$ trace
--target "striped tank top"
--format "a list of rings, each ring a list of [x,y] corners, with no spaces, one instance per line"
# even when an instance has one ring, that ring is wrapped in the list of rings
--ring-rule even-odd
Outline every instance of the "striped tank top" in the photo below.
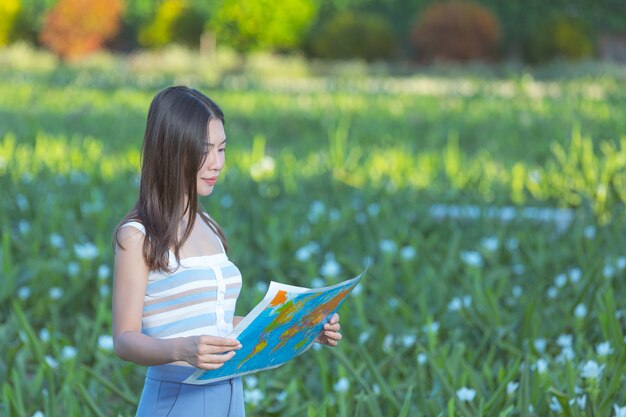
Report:
[[[228,258],[222,245],[222,253],[211,255],[182,258],[178,264],[172,251],[169,252],[169,261],[174,270],[171,274],[165,271],[150,271],[145,294],[142,321],[142,333],[152,337],[163,339],[201,335],[226,336],[231,332],[236,303],[242,284],[242,277],[239,270]],[[145,227],[139,222],[127,222],[123,226],[132,226],[145,233]]]

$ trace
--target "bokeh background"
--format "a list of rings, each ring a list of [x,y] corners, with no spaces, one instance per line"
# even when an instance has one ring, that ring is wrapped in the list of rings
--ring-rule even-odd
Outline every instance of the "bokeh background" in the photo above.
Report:
[[[236,313],[244,316],[262,297],[270,280],[310,287],[328,286],[355,276],[369,263],[368,274],[341,310],[345,340],[338,349],[315,348],[283,367],[244,378],[247,409],[250,416],[626,416],[625,282],[626,115],[626,12],[623,1],[568,1],[298,0],[194,1],[172,0],[1,0],[0,7],[0,416],[133,416],[146,369],[120,360],[113,353],[111,334],[112,232],[137,196],[141,144],[148,105],[156,92],[169,85],[188,84],[211,96],[224,109],[229,143],[224,179],[202,203],[225,230],[232,249],[229,255],[242,271],[245,283]]]

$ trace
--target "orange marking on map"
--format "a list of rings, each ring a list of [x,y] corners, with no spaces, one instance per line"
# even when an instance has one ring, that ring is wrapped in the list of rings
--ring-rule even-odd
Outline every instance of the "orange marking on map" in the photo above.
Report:
[[[280,290],[275,296],[269,305],[272,307],[275,307],[282,304],[286,301],[287,297],[287,292],[283,290]]]

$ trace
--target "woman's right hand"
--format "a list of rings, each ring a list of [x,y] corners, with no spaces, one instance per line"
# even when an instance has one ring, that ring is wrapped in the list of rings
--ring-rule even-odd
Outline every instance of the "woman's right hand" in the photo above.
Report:
[[[235,355],[235,351],[241,349],[241,343],[236,339],[205,335],[200,336],[192,336],[184,338],[185,341],[181,359],[193,366],[201,369],[210,370],[218,369]]]

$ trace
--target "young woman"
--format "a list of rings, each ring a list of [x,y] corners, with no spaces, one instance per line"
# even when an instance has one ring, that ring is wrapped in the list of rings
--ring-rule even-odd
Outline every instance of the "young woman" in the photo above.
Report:
[[[225,163],[226,138],[223,113],[213,101],[195,89],[179,86],[165,89],[155,96],[149,109],[142,151],[142,163],[139,195],[134,207],[115,229],[115,272],[113,294],[113,332],[115,353],[123,359],[149,367],[136,416],[225,416],[236,417],[245,415],[241,377],[206,385],[188,385],[181,382],[198,369],[216,369],[232,358],[241,346],[237,340],[226,337],[242,318],[234,315],[236,302],[241,286],[241,273],[226,255],[228,247],[222,228],[199,206],[198,198],[212,193]],[[335,346],[341,340],[339,317],[334,315],[317,339],[319,343]]]

